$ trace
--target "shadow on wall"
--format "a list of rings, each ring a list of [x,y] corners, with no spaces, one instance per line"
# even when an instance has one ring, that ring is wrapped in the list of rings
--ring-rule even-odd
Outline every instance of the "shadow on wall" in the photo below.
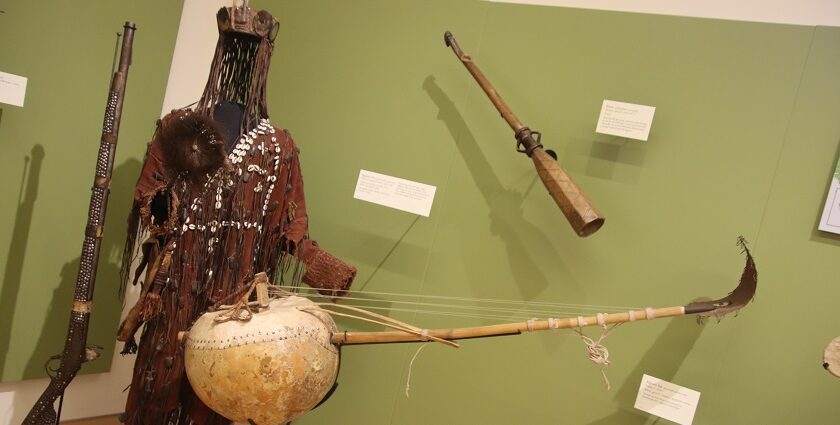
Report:
[[[368,278],[355,290],[357,291],[363,291],[367,285],[388,260],[394,252],[400,245],[411,230],[418,221],[420,217],[418,214],[414,219],[408,226],[402,234],[391,246],[382,258],[374,268],[372,272]]]
[[[115,345],[116,331],[122,308],[118,295],[122,254],[125,240],[126,222],[132,203],[132,196],[136,177],[140,172],[141,162],[132,158],[113,170],[111,191],[105,225],[105,232],[101,244],[99,261],[96,278],[96,295],[87,339],[88,343],[107,347],[98,362],[108,362],[112,357],[112,350]],[[45,363],[51,356],[62,353],[67,329],[80,261],[80,257],[64,264],[59,275],[60,283],[54,291],[52,299],[45,302],[49,307],[40,337],[24,371],[24,379],[45,377]],[[67,237],[78,239],[80,248],[84,235],[84,228],[79,225],[78,229],[69,228]],[[97,367],[97,371],[108,371],[102,366]],[[83,366],[82,373],[90,366]],[[57,367],[57,362],[50,366]]]
[[[45,153],[42,145],[38,144],[33,147],[29,156],[24,157],[24,164],[17,204],[17,210],[13,224],[11,240],[6,261],[6,266],[0,296],[0,377],[4,376],[4,370],[7,357],[12,345],[11,341],[12,323],[15,315],[16,303],[21,283],[21,279],[34,208],[38,193],[40,173]]]
[[[650,148],[650,144],[643,145],[626,138],[611,136],[593,139],[577,140],[572,142],[580,147],[576,150],[584,151],[584,146],[588,146],[588,160],[586,168],[586,175],[612,181],[618,181],[626,183],[638,183],[645,161],[646,151]],[[617,167],[617,165],[628,165],[632,167]]]
[[[393,237],[383,236],[352,227],[330,222],[322,222],[318,224],[318,234],[329,234],[334,239],[353,242],[346,254],[347,258],[353,260],[355,264],[370,266],[370,275],[362,281],[362,277],[366,272],[361,267],[352,288],[353,292],[363,291],[367,284],[372,281],[377,273],[386,270],[400,275],[412,277],[422,275],[426,263],[415,259],[425,259],[428,254],[426,248],[405,240],[421,216],[415,216],[383,230],[400,236]],[[399,259],[395,259],[395,254],[400,251]]]
[[[664,380],[671,381],[678,371],[683,362],[705,327],[689,317],[673,318],[665,329],[651,346],[616,393],[615,398],[617,404],[624,407],[610,415],[590,423],[587,425],[641,425],[650,420],[651,416],[633,408],[640,383],[643,374],[648,374]]]
[[[446,93],[437,85],[433,76],[428,76],[423,83],[423,88],[439,109],[438,118],[444,122],[469,170],[475,184],[479,189],[489,210],[491,234],[498,236],[504,241],[510,266],[520,291],[526,299],[532,299],[548,287],[549,280],[544,271],[533,260],[533,253],[544,252],[549,256],[558,260],[555,264],[563,270],[564,277],[552,276],[552,280],[557,281],[571,282],[575,281],[561,262],[562,257],[547,238],[544,231],[525,219],[521,205],[528,192],[522,193],[506,188],[498,178],[482,152],[477,141],[468,128],[462,116]],[[477,287],[485,287],[487,282],[476,282]],[[471,273],[470,276],[480,276],[480,273]],[[534,172],[533,181],[537,180]]]

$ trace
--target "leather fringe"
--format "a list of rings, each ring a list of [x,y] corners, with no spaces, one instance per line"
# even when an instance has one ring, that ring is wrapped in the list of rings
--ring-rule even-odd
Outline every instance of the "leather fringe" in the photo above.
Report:
[[[136,354],[138,349],[138,346],[134,337],[132,336],[124,343],[122,351],[120,353],[121,355]]]

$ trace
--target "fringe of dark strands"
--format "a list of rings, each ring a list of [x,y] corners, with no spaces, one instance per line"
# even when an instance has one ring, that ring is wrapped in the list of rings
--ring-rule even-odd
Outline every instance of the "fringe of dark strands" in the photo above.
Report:
[[[127,222],[127,235],[122,254],[120,273],[120,283],[118,293],[120,301],[124,301],[132,265],[137,255],[137,242],[145,231],[140,224],[140,204],[134,200]],[[152,143],[148,143],[144,158],[144,164],[149,158]],[[152,140],[157,136],[157,129],[156,127]],[[138,178],[138,182],[142,175],[142,171]]]
[[[129,279],[130,271],[136,255],[136,244],[142,232],[140,227],[139,208],[138,204],[134,203],[127,222],[127,234],[122,255],[120,273],[120,280],[118,294],[120,301],[124,301]]]
[[[119,354],[123,355],[136,354],[138,350],[138,346],[135,337],[132,335],[123,345],[123,347]]]
[[[266,38],[258,39],[253,36],[235,33],[220,34],[210,72],[204,92],[196,107],[197,112],[212,117],[215,106],[224,101],[245,105],[243,117],[239,133],[244,133],[255,127],[261,118],[268,118],[266,95],[266,85],[273,43]]]
[[[121,423],[127,423],[147,425],[230,425],[231,421],[207,409],[200,412],[196,415],[196,412],[188,406],[184,405],[180,405],[175,409],[168,412],[161,412],[152,418],[149,417],[148,412],[144,412],[142,418],[139,411],[131,414],[125,412],[120,415],[118,419]],[[198,417],[191,417],[192,414]]]
[[[289,286],[295,288],[301,287],[302,277],[305,272],[305,264],[292,254],[294,253],[289,246],[293,243],[284,240],[282,244],[288,247],[280,252],[272,281],[274,285]],[[297,292],[295,289],[291,292]]]

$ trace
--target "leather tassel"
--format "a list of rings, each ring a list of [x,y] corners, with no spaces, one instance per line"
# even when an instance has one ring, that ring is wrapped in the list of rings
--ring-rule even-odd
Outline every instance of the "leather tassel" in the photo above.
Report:
[[[132,354],[136,354],[138,349],[138,347],[135,338],[132,336],[125,342],[122,351],[119,353],[123,355]]]

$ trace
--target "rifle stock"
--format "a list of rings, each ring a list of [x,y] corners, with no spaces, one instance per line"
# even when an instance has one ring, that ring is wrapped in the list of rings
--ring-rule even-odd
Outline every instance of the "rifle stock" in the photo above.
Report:
[[[80,369],[83,362],[95,359],[99,355],[87,346],[87,334],[102,236],[104,232],[104,223],[117,142],[128,70],[131,60],[131,54],[135,25],[130,22],[125,22],[118,69],[113,75],[106,105],[93,185],[85,234],[67,336],[62,354],[52,357],[60,360],[59,367],[53,371],[49,385],[41,395],[24,420],[23,425],[52,425],[58,423],[60,412],[56,413],[54,406],[56,400],[63,395],[65,390]]]
[[[584,237],[595,233],[603,224],[605,220],[591,201],[577,185],[568,173],[552,158],[544,151],[540,139],[540,133],[533,131],[522,124],[473,61],[471,57],[463,52],[452,34],[448,30],[444,36],[444,40],[478,83],[493,104],[514,132],[517,143],[517,150],[531,157],[540,178],[550,195],[561,210],[574,230],[579,236]]]

